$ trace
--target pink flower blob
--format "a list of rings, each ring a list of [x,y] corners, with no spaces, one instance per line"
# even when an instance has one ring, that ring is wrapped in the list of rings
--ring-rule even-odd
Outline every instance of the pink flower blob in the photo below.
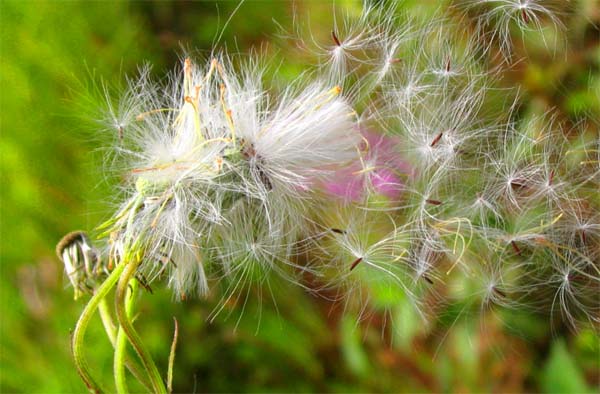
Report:
[[[397,148],[399,143],[397,139],[369,131],[363,131],[364,142],[362,148],[363,153],[362,162],[358,161],[350,164],[344,168],[337,171],[328,181],[324,183],[323,188],[328,194],[342,198],[349,203],[362,200],[369,190],[392,200],[398,199],[404,189],[403,177],[412,175],[412,168],[408,163],[401,159]]]

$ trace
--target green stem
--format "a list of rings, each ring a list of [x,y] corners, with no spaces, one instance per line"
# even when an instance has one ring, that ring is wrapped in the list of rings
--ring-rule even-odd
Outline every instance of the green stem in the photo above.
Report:
[[[172,386],[173,378],[173,369],[174,365],[176,348],[178,339],[179,331],[177,319],[174,316],[174,333],[169,358],[167,377],[167,389],[169,393],[173,392]]]
[[[98,309],[104,328],[109,339],[114,348],[116,340],[116,328],[110,314],[109,308],[105,297],[100,301]]]
[[[113,366],[114,368],[115,384],[117,393],[122,394],[129,392],[126,383],[125,373],[124,366],[124,359],[126,352],[127,338],[122,328],[119,327],[116,339],[115,345],[114,362]]]
[[[114,370],[117,393],[124,394],[129,392],[127,387],[125,373],[125,363],[127,355],[126,351],[127,339],[123,329],[119,327],[115,345],[114,364]],[[138,282],[134,279],[130,281],[128,295],[126,296],[125,305],[126,312],[128,319],[132,318],[134,302],[137,294]]]
[[[157,393],[166,394],[167,392],[159,372],[149,353],[145,348],[142,341],[127,315],[127,311],[125,298],[129,284],[134,278],[136,270],[139,265],[139,259],[135,258],[125,260],[122,264],[128,260],[125,271],[118,281],[115,300],[117,315],[121,330],[123,331],[140,358],[145,369],[149,376],[154,392]]]
[[[125,268],[125,264],[119,264],[97,290],[83,310],[73,332],[72,339],[72,351],[77,370],[82,379],[90,391],[94,393],[101,393],[105,391],[100,386],[94,379],[89,371],[89,368],[83,352],[83,345],[85,333],[91,319],[101,302],[115,285]]]
[[[116,347],[117,335],[117,328],[115,325],[107,304],[106,298],[101,300],[99,307],[99,312],[108,337],[113,347]],[[152,386],[150,384],[141,368],[136,361],[132,359],[127,353],[125,356],[125,364],[127,368],[134,376],[148,391],[152,391]]]

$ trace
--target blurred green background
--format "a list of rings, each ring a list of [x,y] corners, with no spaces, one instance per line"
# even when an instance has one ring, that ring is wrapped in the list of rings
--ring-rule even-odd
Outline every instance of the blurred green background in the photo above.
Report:
[[[110,186],[99,170],[102,158],[100,140],[94,135],[93,108],[82,98],[93,81],[122,82],[146,61],[158,78],[173,68],[184,48],[206,53],[239,2],[148,2],[4,1],[0,2],[1,48],[0,60],[1,156],[1,351],[0,392],[31,392],[48,393],[83,392],[85,388],[76,373],[70,354],[69,335],[86,300],[74,300],[61,264],[54,255],[54,246],[64,233],[76,229],[90,230],[110,214]],[[425,331],[409,308],[399,305],[392,318],[376,311],[360,324],[352,313],[343,313],[343,307],[274,282],[273,294],[253,288],[245,307],[228,307],[210,323],[206,321],[218,299],[172,302],[170,294],[159,286],[140,303],[139,329],[164,372],[173,329],[173,316],[180,322],[180,344],[175,363],[174,387],[177,392],[581,392],[593,392],[599,389],[600,342],[596,330],[584,327],[578,333],[548,324],[548,317],[517,313],[505,322],[489,317],[456,320],[447,316]],[[592,26],[600,20],[600,7],[595,0],[574,2],[569,20],[568,52],[551,58],[536,51],[501,81],[508,86],[522,85],[523,104],[530,111],[544,113],[549,107],[557,107],[559,116],[574,124],[584,119],[599,119],[599,69],[598,30]],[[286,80],[302,63],[293,48],[275,47],[277,23],[290,28],[294,17],[311,19],[311,28],[327,37],[331,29],[332,2],[320,1],[246,1],[233,16],[220,41],[231,50],[244,52],[261,47],[267,53],[287,61],[278,76]],[[90,362],[103,381],[112,382],[112,350],[97,320],[87,334]],[[409,14],[426,15],[447,2],[404,1],[398,8]],[[335,7],[350,13],[360,12],[360,1],[337,1]]]

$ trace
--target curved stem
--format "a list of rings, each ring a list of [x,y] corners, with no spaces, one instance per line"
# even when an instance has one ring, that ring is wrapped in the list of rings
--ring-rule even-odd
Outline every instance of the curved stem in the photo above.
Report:
[[[110,314],[109,308],[105,297],[100,302],[98,308],[99,314],[101,318],[103,325],[109,340],[114,347],[116,339],[116,332],[117,328],[115,326]]]
[[[117,335],[117,328],[115,325],[107,304],[106,298],[101,300],[98,309],[108,337],[113,347],[116,347]],[[152,387],[146,377],[139,364],[127,354],[125,356],[125,364],[127,368],[137,380],[139,382],[149,391],[151,391]]]
[[[114,370],[117,393],[128,393],[128,389],[126,384],[125,369],[127,337],[126,336],[123,329],[119,327],[115,345],[114,364]],[[138,282],[134,279],[130,281],[128,296],[126,296],[125,305],[126,312],[128,319],[131,319],[135,298],[137,294]]]
[[[90,391],[96,393],[105,392],[94,379],[89,371],[89,368],[83,352],[83,346],[84,338],[89,322],[94,314],[100,303],[115,285],[125,268],[124,264],[119,264],[100,286],[87,304],[82,312],[73,332],[72,339],[72,350],[75,363],[79,374]]]
[[[126,381],[124,366],[124,359],[126,352],[127,338],[122,328],[119,327],[116,339],[115,345],[114,362],[113,364],[115,381],[116,392],[119,394],[124,394],[129,393],[127,386]]]
[[[173,318],[174,322],[174,333],[169,358],[167,377],[167,388],[169,394],[173,392],[172,386],[173,378],[173,368],[175,359],[175,355],[178,338],[179,332],[179,328],[177,320],[174,316]]]
[[[125,298],[130,281],[133,281],[135,273],[139,264],[139,260],[134,257],[126,263],[126,268],[118,281],[115,299],[116,303],[116,308],[118,320],[122,330],[140,358],[145,369],[148,374],[155,393],[167,394],[167,392],[159,372],[155,364],[150,355],[145,348],[141,339],[132,324],[127,314]],[[125,261],[121,264],[125,265]]]

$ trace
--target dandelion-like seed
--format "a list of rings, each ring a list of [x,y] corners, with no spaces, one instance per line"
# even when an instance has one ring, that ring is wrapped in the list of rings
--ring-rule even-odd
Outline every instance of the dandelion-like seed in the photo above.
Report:
[[[505,60],[510,60],[514,54],[514,40],[513,27],[519,28],[522,38],[527,32],[542,31],[549,26],[556,31],[564,29],[564,25],[558,15],[558,9],[569,5],[569,0],[562,2],[551,0],[458,0],[455,5],[459,9],[477,11],[476,26],[483,38],[490,44],[496,42],[500,49],[502,55]],[[556,47],[556,41],[551,46],[543,36],[542,38],[547,48]]]
[[[581,136],[578,142],[564,126],[555,128],[557,116],[521,118],[519,97],[501,107],[498,113],[488,114],[488,93],[504,94],[494,83],[502,78],[490,42],[496,40],[506,61],[512,54],[514,31],[542,30],[547,23],[561,26],[552,6],[537,0],[466,0],[455,4],[475,13],[480,36],[453,32],[459,27],[444,17],[423,21],[398,16],[384,7],[367,9],[357,18],[334,19],[325,43],[312,36],[313,48],[301,37],[302,49],[317,56],[319,63],[278,89],[268,84],[268,70],[252,55],[247,59],[214,52],[212,58],[199,63],[186,58],[165,84],[153,82],[146,67],[117,101],[107,96],[103,127],[113,135],[106,172],[119,175],[119,204],[113,215],[97,228],[99,250],[84,232],[69,233],[56,247],[76,296],[92,295],[73,333],[73,351],[80,375],[92,391],[103,391],[88,368],[81,348],[90,317],[99,310],[115,349],[115,391],[126,393],[125,366],[153,392],[166,392],[165,383],[132,323],[139,285],[148,290],[160,283],[168,285],[177,301],[199,296],[217,300],[209,320],[236,303],[244,307],[250,296],[271,288],[273,279],[342,301],[346,311],[365,317],[369,306],[385,314],[401,307],[423,319],[446,306],[481,313],[531,307],[550,314],[560,309],[562,319],[574,325],[598,322],[598,304],[600,224],[598,218],[598,139]],[[105,301],[114,291],[116,323]],[[128,356],[129,343],[138,358]]]

